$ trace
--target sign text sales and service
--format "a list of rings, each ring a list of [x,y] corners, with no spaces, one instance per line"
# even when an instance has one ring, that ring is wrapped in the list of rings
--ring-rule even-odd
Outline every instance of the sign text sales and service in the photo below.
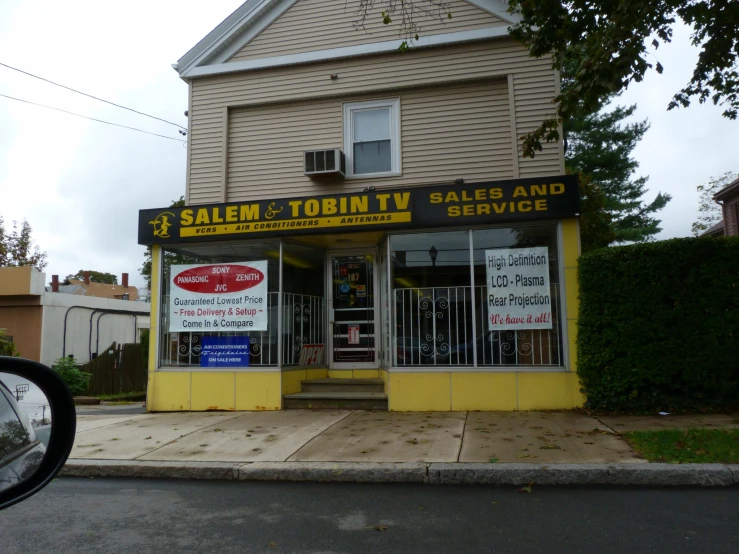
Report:
[[[549,274],[548,247],[521,248],[485,250],[486,270],[487,278],[488,330],[552,329],[552,306]]]
[[[171,267],[169,313],[170,317],[169,332],[196,331],[225,332],[242,331],[267,331],[268,314],[267,299],[267,260],[246,262],[202,265],[176,265]]]

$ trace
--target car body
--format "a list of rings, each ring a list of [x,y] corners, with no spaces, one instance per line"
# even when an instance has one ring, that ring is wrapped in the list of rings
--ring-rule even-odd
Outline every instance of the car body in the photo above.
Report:
[[[18,405],[13,395],[4,383],[0,379],[0,491],[11,487],[27,479],[36,472],[46,452],[46,447],[38,438],[28,419]]]

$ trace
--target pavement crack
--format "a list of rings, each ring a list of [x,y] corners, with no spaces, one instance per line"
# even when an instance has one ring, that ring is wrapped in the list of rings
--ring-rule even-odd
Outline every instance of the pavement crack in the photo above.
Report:
[[[621,437],[621,434],[616,430],[611,427],[604,422],[597,416],[590,416],[592,417],[602,425],[606,428],[613,432],[616,436]]]
[[[294,456],[298,454],[302,449],[308,446],[311,442],[319,437],[342,422],[348,417],[353,414],[357,412],[357,410],[353,410],[347,412],[345,416],[341,418],[319,433],[318,433],[287,457],[284,461],[299,461],[297,460],[289,460]]]
[[[462,448],[463,446],[466,429],[466,427],[469,415],[469,412],[466,412],[461,435],[460,445],[456,461],[459,462],[461,457]]]

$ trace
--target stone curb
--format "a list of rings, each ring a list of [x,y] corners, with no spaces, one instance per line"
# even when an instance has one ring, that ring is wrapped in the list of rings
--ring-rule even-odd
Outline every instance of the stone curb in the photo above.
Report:
[[[77,477],[105,477],[128,478],[189,479],[212,480],[236,480],[238,466],[232,463],[214,462],[168,462],[108,460],[69,459],[60,472],[60,476]]]
[[[479,484],[502,485],[525,485],[532,482],[541,485],[595,485],[608,484],[608,466],[604,464],[555,464],[551,465],[503,463],[443,463],[429,465],[429,483],[434,484]]]
[[[238,470],[238,480],[294,481],[377,483],[423,483],[428,482],[427,469],[427,463],[377,463],[323,462],[257,462],[240,466]]]
[[[731,486],[739,483],[739,468],[733,470],[722,464],[691,464],[687,465],[667,464],[566,464],[539,465],[527,464],[500,464],[449,463],[445,464],[429,464],[429,483],[434,484],[470,484],[523,485],[533,482],[540,485],[601,485],[624,486]]]
[[[293,462],[259,462],[249,463],[217,462],[172,462],[69,459],[59,475],[73,477],[101,477],[261,481],[388,483],[408,483],[488,485],[525,485],[532,482],[538,485],[670,486],[694,486],[713,487],[739,485],[739,465],[707,464],[553,464],[549,465],[516,463],[443,463]]]

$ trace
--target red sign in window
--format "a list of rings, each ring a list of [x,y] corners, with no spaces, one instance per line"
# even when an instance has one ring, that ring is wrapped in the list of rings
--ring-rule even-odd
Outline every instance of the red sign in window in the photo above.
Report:
[[[237,292],[251,288],[261,283],[264,279],[264,274],[260,270],[244,265],[226,264],[200,266],[188,269],[176,275],[173,280],[174,285],[190,292],[211,294],[218,293],[230,293]]]
[[[360,329],[359,325],[348,325],[348,344],[360,344]]]

